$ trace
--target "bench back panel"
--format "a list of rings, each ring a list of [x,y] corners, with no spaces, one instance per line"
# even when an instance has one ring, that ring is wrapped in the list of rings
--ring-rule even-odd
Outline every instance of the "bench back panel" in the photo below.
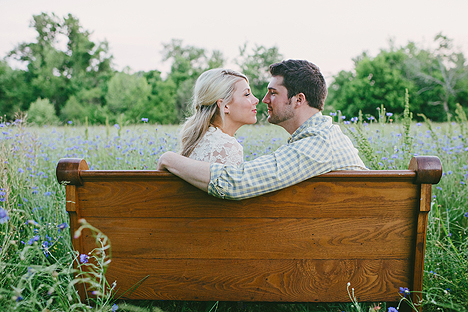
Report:
[[[286,189],[243,201],[228,201],[214,198],[173,176],[140,174],[129,176],[92,171],[82,171],[82,185],[76,187],[77,201],[76,205],[79,216],[109,236],[112,248],[112,260],[106,275],[109,282],[117,281],[118,296],[146,277],[136,291],[123,297],[131,299],[190,300],[315,302],[348,301],[347,282],[351,284],[359,301],[399,301],[398,287],[412,287],[418,217],[420,210],[420,184],[414,184],[415,173],[405,170],[378,177],[374,175],[337,175],[333,173],[305,181]],[[87,253],[97,246],[91,234],[85,231],[80,240],[80,253]]]

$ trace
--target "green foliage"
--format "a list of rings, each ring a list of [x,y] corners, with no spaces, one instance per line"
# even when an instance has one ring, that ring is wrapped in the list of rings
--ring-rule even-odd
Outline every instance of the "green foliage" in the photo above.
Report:
[[[341,71],[329,88],[329,95],[327,104],[336,110],[340,110],[345,116],[356,116],[359,110],[365,115],[374,115],[378,112],[375,110],[383,104],[388,110],[396,115],[404,112],[404,95],[405,89],[414,90],[414,86],[412,82],[405,78],[402,66],[406,56],[401,50],[397,51],[386,51],[382,50],[375,58],[368,57],[365,53],[355,60],[355,68],[354,72]]]
[[[115,121],[117,116],[124,114],[127,120],[134,122],[136,122],[143,117],[146,117],[146,113],[150,105],[149,102],[149,97],[151,93],[151,88],[144,77],[140,77],[137,75],[132,75],[124,73],[118,73],[110,79],[108,86],[108,92],[106,96],[107,107],[111,114],[111,119]]]
[[[32,123],[36,124],[40,126],[45,125],[54,125],[58,123],[58,117],[56,116],[54,107],[48,99],[42,99],[40,98],[33,102],[28,110],[28,121]]]
[[[108,52],[108,44],[104,42],[96,44],[89,39],[90,33],[81,27],[78,19],[70,14],[62,19],[53,14],[42,13],[34,16],[30,26],[37,32],[36,42],[19,44],[16,48],[9,53],[8,57],[13,58],[23,63],[28,69],[23,73],[27,84],[23,86],[30,91],[25,93],[29,97],[24,99],[26,107],[21,107],[26,110],[30,103],[38,97],[48,98],[54,105],[58,114],[70,96],[75,95],[80,91],[98,87],[107,80],[111,71],[110,63],[112,58]],[[66,48],[61,47],[61,42],[66,42]]]
[[[365,115],[375,115],[375,109],[382,104],[397,118],[402,117],[404,109],[404,92],[406,88],[412,100],[410,106],[411,111],[424,112],[425,116],[435,121],[443,121],[449,112],[454,112],[456,100],[466,106],[468,102],[464,96],[468,94],[468,67],[463,53],[455,51],[452,45],[452,41],[440,34],[434,39],[438,46],[435,50],[423,49],[411,42],[404,47],[395,48],[392,43],[389,50],[381,50],[377,56],[372,58],[365,53],[355,59],[355,67],[353,71],[343,71],[338,74],[329,88],[328,104],[332,110],[341,110],[346,116],[356,116],[360,109]]]

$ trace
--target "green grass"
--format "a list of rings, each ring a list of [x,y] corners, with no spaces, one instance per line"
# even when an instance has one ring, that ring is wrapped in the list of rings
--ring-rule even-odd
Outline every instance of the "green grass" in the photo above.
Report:
[[[68,222],[65,206],[64,188],[55,181],[55,168],[59,159],[65,157],[85,158],[91,169],[155,169],[158,158],[164,151],[177,150],[177,127],[144,124],[119,127],[96,126],[87,128],[71,126],[37,128],[18,122],[11,124],[2,122],[0,130],[0,161],[2,172],[0,179],[0,205],[7,214],[0,226],[0,311],[110,311],[118,305],[117,311],[249,311],[368,311],[373,304],[322,304],[300,303],[293,304],[271,303],[148,301],[114,302],[111,293],[105,292],[102,280],[96,279],[96,291],[100,294],[91,309],[86,302],[81,304],[74,288],[73,263],[79,256],[72,249],[69,229],[63,224]],[[468,172],[468,139],[466,131],[466,119],[460,118],[455,123],[435,124],[392,124],[385,122],[359,126],[360,122],[346,125],[341,123],[342,129],[355,141],[367,166],[377,169],[406,169],[411,155],[437,155],[443,163],[444,175],[438,185],[433,187],[433,206],[429,215],[424,276],[423,311],[468,311],[468,200],[467,182]],[[244,126],[238,131],[237,138],[243,143],[245,159],[249,160],[271,152],[286,142],[289,135],[277,126]],[[103,264],[106,260],[97,254],[97,262]],[[385,303],[381,303],[382,311],[388,308]],[[96,251],[106,252],[104,246]],[[96,267],[97,276],[100,269]]]

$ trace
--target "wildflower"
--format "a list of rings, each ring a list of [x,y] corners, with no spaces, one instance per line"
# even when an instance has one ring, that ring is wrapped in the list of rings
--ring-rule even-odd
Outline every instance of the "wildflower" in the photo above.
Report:
[[[346,119],[346,116],[341,116],[341,119],[344,119],[342,120]]]
[[[393,113],[389,112],[388,113],[387,111],[386,116],[389,117],[393,116]]]
[[[70,119],[67,123],[71,125],[73,123]]]
[[[50,196],[52,193],[49,191],[48,191],[44,193],[44,196]]]
[[[388,312],[398,312],[398,310],[397,309],[393,307],[389,307],[388,310]]]
[[[21,173],[25,172],[24,171],[22,168],[18,168],[18,172]]]
[[[352,117],[351,120],[351,122],[355,122],[354,123],[358,121],[358,117]]]
[[[338,114],[335,112],[330,112],[330,116],[335,116]]]
[[[422,124],[420,123],[416,123],[416,126],[422,126]]]
[[[142,121],[146,123],[147,121],[148,123],[148,118],[141,118]]]
[[[117,124],[116,124],[113,126],[117,129],[120,129],[120,126]]]
[[[464,215],[467,219],[468,217],[468,212],[465,212]]]
[[[81,254],[80,257],[80,262],[83,263],[87,263],[89,259],[89,256],[85,254]]]
[[[403,295],[405,296],[403,297],[405,297],[410,294],[410,292],[408,288],[406,287],[400,287],[399,289],[399,293]]]
[[[62,229],[63,230],[68,227],[68,225],[65,221],[64,223],[57,225],[57,226],[59,230],[59,233]]]
[[[112,312],[114,312],[118,309],[118,305],[114,304],[111,309]]]
[[[40,239],[41,238],[37,235],[33,237],[28,241],[28,245],[32,245],[32,244]]]
[[[17,296],[16,298],[16,302],[22,301],[23,299],[23,297],[21,296]]]
[[[8,221],[9,219],[9,217],[7,211],[2,208],[0,208],[0,224],[2,224]]]

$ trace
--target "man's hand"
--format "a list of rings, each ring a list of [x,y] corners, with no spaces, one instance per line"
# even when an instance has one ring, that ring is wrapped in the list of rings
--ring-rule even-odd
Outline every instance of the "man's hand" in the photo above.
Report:
[[[211,176],[210,163],[195,160],[185,157],[173,152],[167,152],[160,156],[157,166],[157,170],[166,170],[178,176],[193,185],[197,187],[206,192],[207,192]]]

